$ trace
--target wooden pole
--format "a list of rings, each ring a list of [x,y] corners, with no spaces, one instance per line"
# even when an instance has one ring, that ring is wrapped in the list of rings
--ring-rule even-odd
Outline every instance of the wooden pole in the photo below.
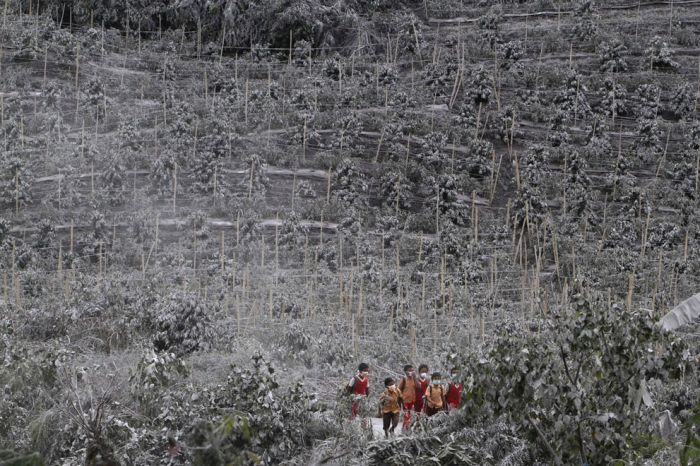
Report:
[[[331,182],[331,168],[328,169],[327,182],[326,204],[329,204],[330,200]]]
[[[221,231],[220,238],[220,268],[222,275],[224,272],[225,257],[224,252],[224,244],[225,240],[224,235],[224,231]]]
[[[249,82],[248,78],[246,78],[245,89],[245,100],[244,107],[245,123],[248,124],[248,111],[249,91]]]
[[[3,303],[5,306],[9,306],[8,277],[7,272],[3,272]]]
[[[634,272],[632,272],[628,274],[628,289],[626,302],[628,311],[631,311],[632,307],[633,294],[635,283],[635,276]]]
[[[172,200],[173,214],[176,214],[177,189],[177,172],[178,164],[176,163],[174,164],[173,173],[173,196]]]

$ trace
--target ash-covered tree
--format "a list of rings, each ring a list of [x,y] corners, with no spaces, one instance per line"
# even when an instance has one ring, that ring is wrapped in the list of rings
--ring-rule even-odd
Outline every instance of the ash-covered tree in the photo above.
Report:
[[[581,75],[576,71],[571,68],[567,73],[563,88],[557,94],[554,99],[554,103],[564,114],[567,120],[571,120],[582,119],[589,115],[591,110],[586,94],[588,90],[584,83]]]
[[[657,117],[660,109],[661,91],[658,85],[651,83],[653,84],[642,84],[637,89],[637,98],[638,100],[636,109],[638,117],[649,119]]]
[[[508,105],[501,108],[501,110],[497,115],[495,119],[494,125],[496,133],[501,141],[507,145],[511,145],[514,139],[519,135],[519,131],[517,130],[518,122],[516,116],[516,109],[512,106]]]
[[[120,120],[117,132],[118,150],[122,158],[122,162],[126,165],[134,168],[142,149],[141,138],[140,132],[137,129],[137,125],[130,119],[125,117]]]
[[[466,157],[456,165],[458,169],[466,169],[470,176],[477,180],[483,180],[491,174],[492,168],[492,160],[494,152],[494,148],[492,143],[483,139],[479,139],[469,138],[467,144],[468,151]]]
[[[112,229],[107,220],[104,213],[96,210],[90,214],[90,229],[83,238],[78,241],[78,246],[86,252],[87,261],[96,264],[108,258],[112,245]]]
[[[307,427],[312,420],[314,396],[298,381],[282,388],[275,375],[275,368],[259,354],[254,354],[252,369],[233,366],[225,382],[218,385],[213,389],[212,404],[218,414],[211,420],[197,422],[189,434],[188,444],[193,446],[193,466],[236,464],[277,464],[297,455],[310,439],[306,437]]]
[[[380,233],[382,241],[385,247],[391,247],[395,245],[397,241],[399,241],[401,237],[401,224],[400,219],[392,213],[385,215],[381,215],[377,216],[375,226],[376,230]]]
[[[623,84],[615,82],[613,79],[606,77],[603,82],[603,86],[599,88],[598,93],[600,97],[600,107],[605,116],[615,119],[619,116],[624,116],[628,114],[627,92],[625,87]]]
[[[362,124],[355,111],[344,115],[337,119],[334,125],[334,132],[331,144],[331,148],[336,148],[341,151],[347,151],[361,149],[362,147],[359,141],[360,133],[362,129]]]
[[[646,62],[650,64],[651,69],[676,70],[680,67],[679,63],[673,60],[672,55],[672,51],[665,41],[660,36],[654,36],[651,40],[649,45],[645,51]]]
[[[270,183],[267,173],[267,165],[258,154],[250,154],[244,157],[243,163],[247,170],[246,178],[241,181],[241,187],[245,188],[248,198],[260,201],[264,200]]]
[[[612,41],[601,43],[599,47],[599,55],[600,71],[604,73],[615,73],[626,72],[628,68],[628,65],[624,57],[627,55],[627,47],[618,39],[613,39]]]
[[[592,219],[591,198],[591,181],[586,171],[587,167],[586,161],[575,148],[567,148],[566,155],[567,172],[564,181],[564,194],[566,198],[567,215],[568,213],[572,219],[578,219],[581,224],[585,218],[590,223]]]
[[[196,180],[195,189],[200,192],[205,193],[221,192],[223,185],[222,169],[224,160],[231,150],[231,142],[229,138],[230,132],[227,122],[223,121],[219,118],[216,118],[211,122],[212,126],[210,132],[199,140],[200,148],[191,163],[192,170]]]
[[[469,206],[462,200],[461,191],[461,180],[457,175],[453,174],[442,173],[426,180],[429,187],[429,196],[425,197],[424,208],[427,212],[435,213],[437,208],[436,220],[440,223],[437,227],[442,228],[443,223],[451,223],[458,226],[465,226],[468,221]]]
[[[520,61],[524,55],[523,43],[519,40],[515,40],[502,43],[497,45],[497,59],[499,68],[504,71],[516,74],[520,72],[522,68]]]
[[[361,206],[366,205],[366,194],[368,187],[365,174],[361,171],[351,159],[347,158],[342,160],[336,169],[333,173],[332,190],[333,199],[343,206]]]
[[[410,209],[412,204],[412,186],[409,180],[399,172],[395,171],[389,171],[381,177],[379,186],[382,204],[387,210],[392,210],[395,212],[406,211]]]
[[[635,152],[639,160],[643,163],[651,163],[656,161],[662,150],[661,135],[661,131],[658,124],[658,119],[654,118],[637,118],[636,136],[634,144]]]
[[[478,18],[477,24],[480,31],[479,41],[488,46],[492,51],[500,39],[500,25],[503,21],[503,11],[501,5],[495,5],[490,8],[486,14]]]
[[[446,151],[447,141],[447,135],[439,131],[434,131],[429,133],[420,140],[420,147],[417,151],[416,157],[423,167],[435,173],[439,173],[446,169],[449,165],[450,157]]]
[[[689,227],[696,212],[697,200],[698,199],[695,187],[696,166],[692,161],[692,154],[685,151],[683,159],[673,164],[669,172],[672,180],[675,185],[673,190],[669,192],[669,204],[678,209],[680,216],[680,224],[684,227]]]
[[[475,108],[483,109],[487,106],[492,93],[493,83],[491,77],[486,69],[481,65],[477,70],[472,73],[468,90],[468,95]]]
[[[185,102],[179,102],[174,104],[169,116],[168,122],[166,143],[178,157],[177,161],[180,166],[189,168],[194,145],[194,134],[196,125],[195,121],[196,115],[190,104]]]
[[[486,354],[467,358],[462,370],[474,376],[474,382],[467,388],[463,417],[474,423],[506,416],[523,435],[527,435],[540,456],[555,464],[603,464],[620,460],[636,463],[641,459],[633,444],[649,439],[650,427],[656,423],[657,414],[653,408],[651,384],[656,380],[662,383],[681,377],[685,370],[694,372],[691,363],[684,354],[686,346],[683,341],[659,328],[651,312],[610,308],[601,301],[589,302],[579,290],[573,296],[573,304],[555,313],[556,324],[545,329],[535,337],[521,335],[513,329],[503,329]]]
[[[587,133],[584,146],[580,150],[581,155],[587,160],[609,160],[611,156],[613,149],[611,144],[607,126],[604,119],[599,116],[594,116],[592,120],[592,124],[586,126]]]
[[[173,190],[177,189],[176,181],[177,163],[177,156],[169,147],[159,153],[153,160],[150,169],[149,178],[153,190],[160,196],[174,193]]]
[[[551,156],[549,151],[544,146],[538,145],[530,145],[520,159],[520,188],[517,192],[513,206],[514,225],[519,227],[526,223],[532,228],[543,221],[547,211],[547,203],[546,188],[551,175],[548,166],[549,160]]]
[[[598,32],[598,27],[596,23],[596,9],[594,0],[579,0],[576,5],[574,12],[574,34],[577,40],[586,42],[593,40],[596,36]]]
[[[696,107],[697,93],[696,88],[687,82],[683,82],[672,93],[669,103],[669,110],[678,118],[684,120],[688,120],[692,118]]]
[[[0,202],[7,208],[11,208],[17,210],[28,204],[33,199],[30,191],[32,179],[31,172],[24,157],[20,156],[21,152],[3,151],[0,155]]]
[[[155,334],[153,338],[153,345],[156,351],[173,353],[179,356],[185,355],[201,349],[205,349],[209,346],[211,334],[210,324],[212,311],[206,302],[202,300],[194,293],[179,291],[174,291],[169,294],[160,298],[155,308],[155,314],[153,320]]]
[[[430,94],[433,98],[444,97],[448,96],[452,89],[454,78],[457,72],[457,64],[453,61],[445,63],[441,62],[433,63],[428,63],[421,72],[421,77],[425,84],[426,88],[430,90]]]
[[[407,54],[419,57],[422,55],[422,51],[425,46],[425,41],[422,22],[414,13],[402,11],[395,15],[391,24],[394,28],[394,32],[398,37],[398,46],[403,57]]]
[[[64,142],[66,139],[67,127],[65,124],[62,111],[59,104],[60,100],[63,95],[63,91],[60,85],[56,81],[52,80],[46,83],[42,90],[43,103],[44,111],[43,130],[46,136],[47,144]]]
[[[454,107],[454,113],[453,120],[461,136],[473,135],[477,120],[477,112],[471,100],[464,101],[458,106]]]
[[[106,109],[108,101],[105,92],[105,84],[99,76],[96,75],[87,80],[87,81],[83,87],[82,94],[82,100],[83,106],[87,107],[91,111],[91,115],[96,123],[97,122],[106,115]]]
[[[549,132],[547,135],[547,140],[554,149],[562,146],[571,142],[571,137],[568,131],[568,127],[566,124],[567,114],[561,109],[555,107],[548,118],[549,128]]]
[[[332,55],[324,60],[322,64],[322,73],[328,78],[333,81],[339,81],[345,66],[343,59],[340,54],[337,52]]]
[[[102,160],[102,171],[99,178],[100,182],[100,191],[105,201],[112,205],[118,205],[124,202],[126,198],[127,176],[126,170],[123,159],[118,151],[111,149],[104,153]]]
[[[58,174],[61,178],[60,187],[57,191],[57,195],[42,200],[42,204],[46,206],[50,206],[59,210],[66,209],[70,209],[81,204],[85,196],[83,192],[85,188],[85,182],[80,177],[80,171],[72,165],[68,164],[59,170]]]
[[[293,55],[293,61],[295,66],[300,67],[307,67],[311,65],[312,61],[312,46],[310,42],[304,39],[301,39],[294,42]]]
[[[174,60],[170,54],[166,54],[162,62],[160,63],[156,72],[162,87],[162,101],[165,106],[172,108],[175,98],[176,90],[175,88],[177,76]]]
[[[305,242],[308,238],[309,230],[308,226],[302,223],[302,219],[296,211],[293,210],[286,215],[279,231],[279,245],[284,248],[291,251],[295,250],[299,251],[303,251]]]

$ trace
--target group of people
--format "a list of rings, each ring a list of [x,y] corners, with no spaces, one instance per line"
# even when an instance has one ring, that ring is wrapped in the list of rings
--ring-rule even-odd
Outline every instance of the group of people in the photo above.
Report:
[[[399,423],[401,411],[403,410],[402,431],[410,428],[412,410],[417,416],[423,413],[427,416],[432,416],[440,412],[459,408],[464,384],[458,382],[459,376],[459,368],[453,368],[450,373],[450,380],[445,384],[440,372],[429,373],[429,367],[425,364],[419,365],[417,375],[412,365],[408,364],[403,367],[404,374],[397,383],[394,378],[389,377],[384,380],[384,389],[379,398],[379,412],[383,420],[383,429],[386,437],[393,435]],[[361,363],[358,367],[358,371],[347,384],[346,391],[352,395],[351,418],[356,418],[360,413],[360,405],[369,398],[369,364]]]

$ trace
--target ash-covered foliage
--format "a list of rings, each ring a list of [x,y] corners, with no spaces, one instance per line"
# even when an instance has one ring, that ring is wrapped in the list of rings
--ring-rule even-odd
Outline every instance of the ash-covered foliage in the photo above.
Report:
[[[698,288],[700,273],[700,133],[696,61],[698,11],[685,3],[642,2],[634,8],[592,1],[176,0],[101,2],[86,0],[6,1],[0,31],[0,284],[0,462],[72,465],[303,464],[692,464],[697,459],[697,326],[689,325],[673,335],[661,333],[653,323]],[[444,374],[460,365],[465,388],[461,410],[417,421],[398,437],[378,440],[377,402],[385,376],[399,377],[403,364],[424,362]],[[359,419],[349,420],[353,399],[344,388],[360,362],[370,363],[370,396],[359,401]]]

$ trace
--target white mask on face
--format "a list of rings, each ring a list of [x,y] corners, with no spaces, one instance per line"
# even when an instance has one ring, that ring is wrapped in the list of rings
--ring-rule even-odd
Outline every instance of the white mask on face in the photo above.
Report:
[[[396,385],[394,384],[391,385],[387,387],[391,390],[395,390],[396,389]]]
[[[363,378],[368,376],[368,372],[366,371],[361,372],[360,374]]]
[[[421,373],[420,375],[421,379],[425,379],[424,380],[428,378],[428,374],[426,373]]]
[[[414,371],[408,371],[407,374],[408,377],[413,377],[414,375]]]

